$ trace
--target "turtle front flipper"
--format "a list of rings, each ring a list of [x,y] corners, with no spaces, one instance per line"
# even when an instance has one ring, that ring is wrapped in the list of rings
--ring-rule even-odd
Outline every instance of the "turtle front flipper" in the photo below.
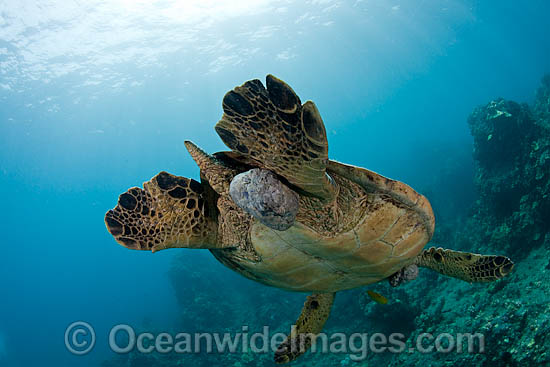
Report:
[[[269,74],[266,79],[267,90],[259,80],[251,80],[227,93],[223,100],[224,115],[215,128],[220,137],[228,147],[255,162],[260,167],[270,170],[283,177],[291,184],[308,194],[327,202],[334,198],[335,189],[326,171],[328,156],[328,144],[324,124],[314,103],[309,101],[302,105],[300,99],[287,84]]]
[[[507,275],[512,271],[514,264],[509,257],[493,255],[485,255],[456,251],[440,248],[432,247],[422,252],[415,261],[418,266],[425,267],[436,271],[442,274],[469,282],[488,282],[500,279]]]
[[[291,332],[287,337],[285,341],[279,345],[275,354],[275,362],[279,364],[287,363],[293,361],[308,350],[314,342],[316,337],[322,330],[325,323],[328,318],[334,301],[335,293],[322,293],[308,296],[303,308],[300,316],[294,325],[292,325]]]
[[[105,222],[108,230],[121,245],[131,249],[156,251],[168,248],[220,248],[216,241],[217,235],[216,204],[212,202],[211,189],[194,180],[176,176],[165,172],[161,172],[148,182],[144,183],[144,189],[135,187],[120,195],[117,206],[105,214]]]

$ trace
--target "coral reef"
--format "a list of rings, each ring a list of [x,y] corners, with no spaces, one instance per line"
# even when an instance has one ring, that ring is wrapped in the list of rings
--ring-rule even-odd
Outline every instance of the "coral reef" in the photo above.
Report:
[[[441,366],[450,365],[473,366],[550,366],[550,355],[547,351],[550,344],[550,306],[548,306],[550,262],[550,179],[550,76],[545,76],[532,108],[527,105],[498,99],[474,110],[468,121],[474,141],[475,181],[479,194],[467,218],[457,218],[454,224],[445,223],[442,228],[455,227],[455,232],[437,233],[436,238],[447,246],[471,251],[503,253],[513,257],[518,264],[510,277],[490,285],[466,283],[422,272],[418,280],[405,286],[412,312],[416,312],[413,331],[406,344],[412,346],[420,333],[482,333],[485,337],[485,353],[402,353],[391,357],[389,366]]]
[[[550,226],[548,219],[550,215],[550,115],[548,111],[550,107],[550,76],[546,76],[538,92],[536,100],[532,109],[527,105],[498,99],[474,110],[468,121],[474,140],[474,156],[476,163],[475,183],[479,191],[479,197],[473,209],[474,213],[468,222],[466,229],[462,234],[466,241],[478,244],[491,244],[493,249],[507,250],[508,254],[517,258],[528,254],[527,249],[543,243]]]

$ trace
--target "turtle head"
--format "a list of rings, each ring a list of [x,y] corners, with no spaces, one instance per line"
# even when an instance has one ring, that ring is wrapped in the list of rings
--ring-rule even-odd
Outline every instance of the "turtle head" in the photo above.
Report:
[[[199,167],[201,172],[201,177],[203,177],[207,180],[209,185],[220,195],[227,194],[229,193],[229,186],[232,179],[238,172],[235,170],[228,167],[215,157],[206,153],[191,141],[185,141],[184,143],[188,151],[193,159]]]

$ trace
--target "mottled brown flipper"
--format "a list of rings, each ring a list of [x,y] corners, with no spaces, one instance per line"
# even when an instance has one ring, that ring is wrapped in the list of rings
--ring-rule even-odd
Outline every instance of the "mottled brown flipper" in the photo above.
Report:
[[[307,351],[315,340],[315,338],[322,330],[325,323],[329,316],[336,293],[323,293],[321,294],[315,294],[308,296],[303,308],[300,316],[296,322],[292,327],[292,332],[287,338],[278,348],[275,354],[275,362],[281,364],[291,362]]]
[[[165,172],[161,172],[144,185],[144,189],[135,187],[120,195],[118,205],[106,213],[105,222],[108,230],[120,244],[131,249],[156,251],[168,248],[220,248],[216,243],[217,227],[213,205],[209,203],[207,190],[198,181],[172,175]]]
[[[276,173],[307,193],[324,201],[330,201],[334,196],[334,188],[329,177],[326,173],[326,166],[328,158],[328,145],[325,128],[319,113],[313,102],[309,101],[302,105],[300,99],[287,84],[269,74],[266,79],[267,90],[259,80],[251,80],[227,93],[223,100],[224,115],[215,128],[217,132],[228,147],[256,161],[258,165]]]
[[[507,256],[485,255],[456,251],[440,248],[431,247],[420,254],[417,259],[417,265],[434,270],[442,274],[469,282],[488,282],[500,279],[507,275],[512,271],[514,264]]]

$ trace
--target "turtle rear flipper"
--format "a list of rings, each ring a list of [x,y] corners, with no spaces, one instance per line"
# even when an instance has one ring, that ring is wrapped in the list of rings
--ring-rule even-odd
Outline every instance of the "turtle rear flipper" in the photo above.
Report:
[[[108,230],[121,245],[131,249],[156,251],[168,248],[220,248],[216,241],[217,235],[217,225],[215,203],[211,202],[211,189],[194,180],[172,175],[166,172],[161,172],[143,185],[144,189],[135,187],[120,195],[117,206],[105,214],[105,222]]]
[[[301,314],[295,324],[291,327],[291,332],[284,341],[280,344],[275,353],[275,363],[282,364],[291,362],[307,351],[315,341],[316,337],[322,330],[330,314],[334,299],[336,293],[319,293],[308,296],[303,308]]]
[[[500,279],[507,275],[512,271],[514,264],[508,257],[493,255],[485,255],[456,251],[440,248],[431,247],[420,254],[416,261],[416,265],[432,269],[442,274],[469,282],[488,282]]]
[[[283,177],[291,184],[308,194],[329,202],[334,196],[334,188],[326,172],[328,157],[328,144],[324,124],[314,103],[309,101],[302,105],[300,99],[287,84],[269,74],[266,79],[267,90],[259,80],[251,80],[227,93],[223,100],[224,115],[215,128],[220,137],[229,148],[257,162],[258,166],[270,170]]]

